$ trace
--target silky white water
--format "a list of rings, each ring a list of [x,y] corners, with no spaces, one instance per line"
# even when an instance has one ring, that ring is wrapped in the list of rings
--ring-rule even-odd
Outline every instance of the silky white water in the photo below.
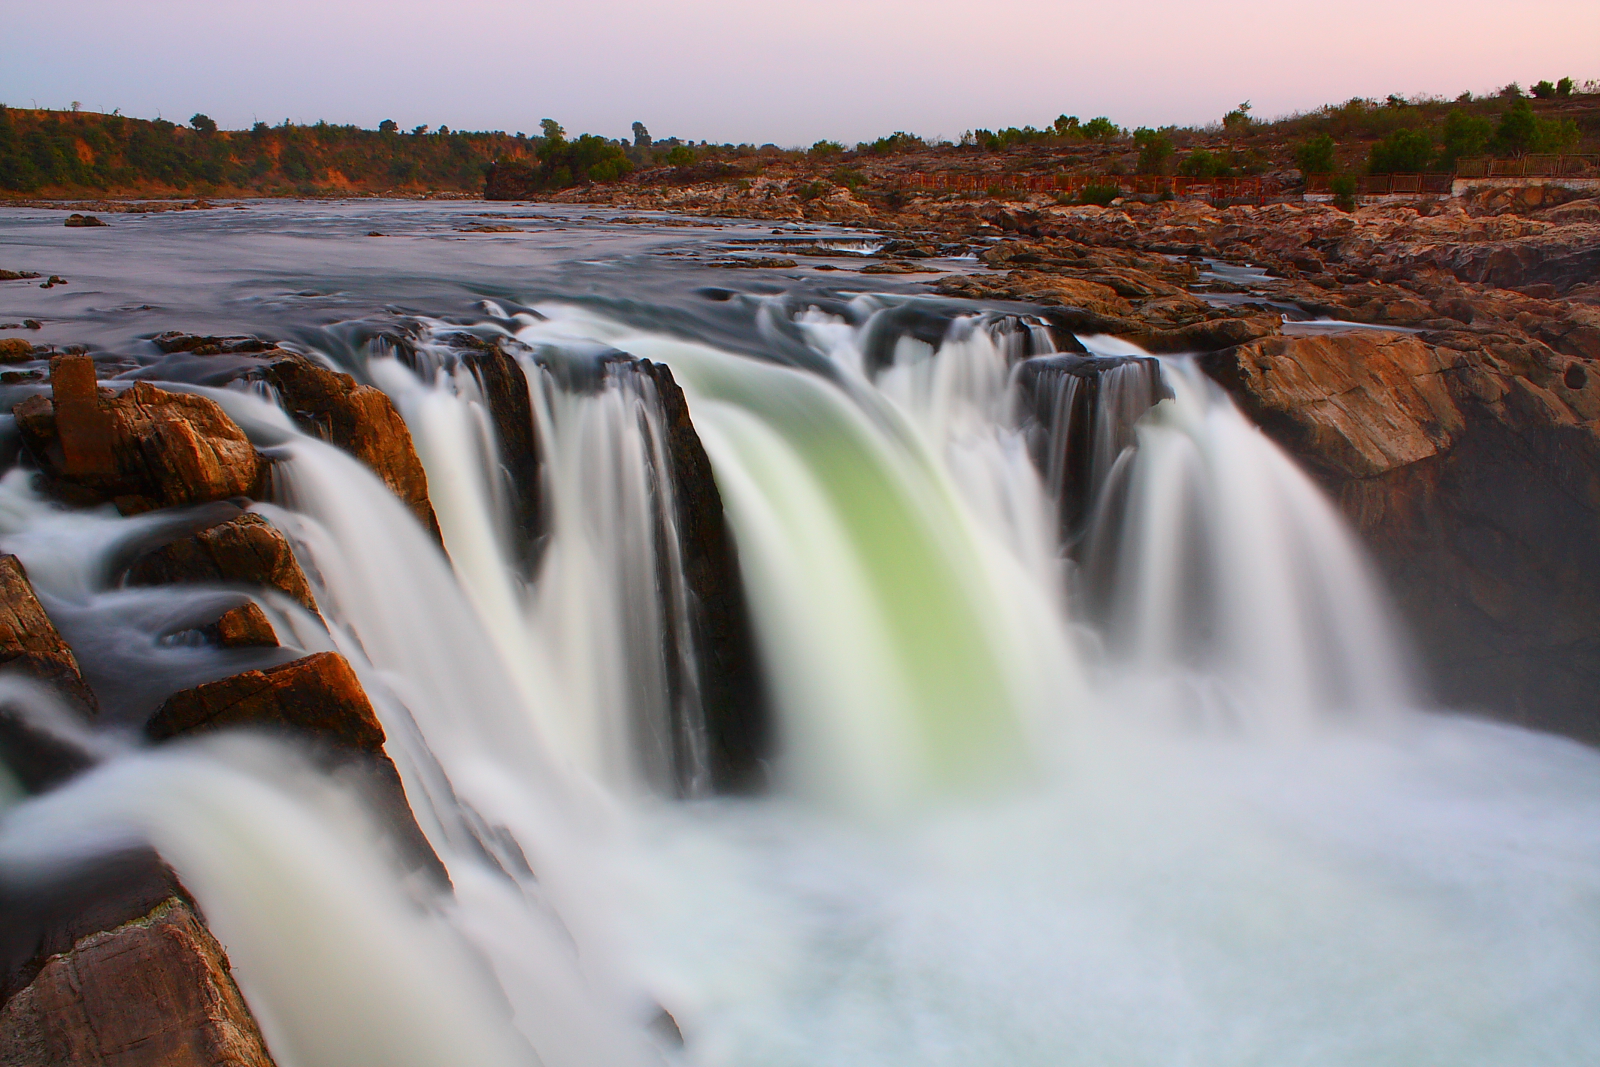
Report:
[[[1162,365],[1171,397],[1107,425],[1133,446],[1096,462],[1097,500],[1079,558],[1067,558],[1016,397],[1015,360],[1042,347],[1002,320],[957,319],[939,346],[905,337],[878,368],[861,356],[877,298],[860,298],[853,320],[807,311],[797,329],[831,377],[565,305],[488,323],[535,351],[601,345],[667,364],[684,387],[734,534],[780,735],[768,796],[671,801],[638,724],[663,721],[660,660],[646,655],[681,594],[651,581],[663,515],[649,400],[619,381],[580,396],[555,389],[526,357],[554,510],[535,574],[519,572],[490,464],[494,434],[468,377],[374,358],[370,371],[405,413],[426,467],[448,557],[368,471],[243,393],[216,393],[242,426],[282,456],[279,501],[258,508],[296,540],[330,629],[299,619],[296,644],[343,651],[374,698],[415,811],[455,882],[445,897],[400,877],[344,794],[269,745],[236,739],[124,754],[55,793],[11,807],[0,835],[8,871],[133,834],[151,838],[197,893],[281,1064],[396,1063],[694,1064],[1579,1065],[1600,1059],[1600,756],[1564,740],[1417,710],[1403,648],[1359,550],[1311,483],[1184,360]],[[128,592],[104,589],[102,558],[130,520],[52,511],[16,475],[0,483],[0,538],[22,557],[47,603],[110,613]],[[652,1022],[665,1007],[684,1041]]]

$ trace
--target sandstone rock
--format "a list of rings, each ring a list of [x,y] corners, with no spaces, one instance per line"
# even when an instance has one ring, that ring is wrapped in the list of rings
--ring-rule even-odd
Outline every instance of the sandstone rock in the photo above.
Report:
[[[252,601],[223,613],[208,629],[219,646],[227,648],[258,647],[279,647],[276,632],[262,609]]]
[[[1371,547],[1412,627],[1439,696],[1449,705],[1485,710],[1504,718],[1600,743],[1600,620],[1593,608],[1600,600],[1600,424],[1576,409],[1599,411],[1591,370],[1536,343],[1487,344],[1476,334],[1439,335],[1449,346],[1416,339],[1352,334],[1268,341],[1203,358],[1202,363],[1273,437],[1303,461],[1328,489]]]
[[[525,573],[531,576],[544,529],[541,507],[541,456],[534,424],[527,379],[516,359],[494,344],[487,343],[470,334],[458,334],[444,340],[469,348],[461,357],[478,382],[492,422],[500,452],[505,487],[518,537],[512,547]]]
[[[71,213],[63,224],[70,228],[93,227],[101,227],[109,225],[97,216],[77,213]]]
[[[355,674],[341,655],[326,651],[263,671],[249,671],[172,695],[146,724],[146,732],[153,740],[163,740],[179,734],[242,725],[286,729],[308,734],[345,747],[368,752],[380,752],[385,734]]]
[[[23,443],[57,494],[80,505],[112,500],[124,514],[257,493],[266,467],[243,432],[212,400],[193,395],[167,392],[143,382],[115,395],[97,388],[93,363],[87,356],[60,356],[51,361],[52,397],[33,396],[16,405],[14,412]]]
[[[378,389],[357,383],[351,375],[331,371],[303,357],[290,354],[262,366],[259,375],[276,389],[284,406],[301,429],[350,453],[371,468],[413,513],[436,540],[443,539],[428,495],[426,475],[415,450],[408,428],[388,397]]]
[[[282,731],[318,742],[322,761],[330,770],[357,767],[377,815],[394,834],[393,846],[399,861],[441,886],[449,886],[449,875],[416,823],[396,767],[383,749],[385,733],[365,692],[346,659],[334,652],[314,654],[267,670],[249,671],[173,694],[146,723],[145,734],[155,741],[232,727],[245,727]]]
[[[318,610],[311,589],[286,537],[258,514],[246,513],[215,524],[161,546],[135,560],[124,578],[129,585],[153,585],[183,583],[240,583],[278,588],[314,613]]]
[[[7,363],[22,362],[34,358],[32,344],[24,339],[20,338],[5,338],[0,340],[0,362]]]
[[[10,1067],[54,1067],[63,1063],[111,1067],[270,1067],[272,1062],[258,1028],[233,981],[225,952],[183,899],[171,896],[145,915],[112,929],[83,937],[66,952],[48,958],[31,983],[10,997],[0,1009],[0,1062]]]
[[[97,707],[95,697],[83,679],[76,659],[49,618],[34,592],[21,562],[15,555],[2,555],[0,559],[0,666],[25,674],[53,687],[65,697],[91,712]]]

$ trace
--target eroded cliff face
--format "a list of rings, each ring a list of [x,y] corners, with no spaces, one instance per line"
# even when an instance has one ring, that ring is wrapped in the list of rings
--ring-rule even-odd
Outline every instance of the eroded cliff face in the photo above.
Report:
[[[1600,388],[1593,361],[1561,354],[1541,343],[1486,344],[1471,335],[1406,335],[1362,332],[1321,337],[1271,338],[1201,357],[1204,368],[1233,394],[1244,410],[1323,482],[1371,548],[1409,622],[1440,701],[1600,743]]]

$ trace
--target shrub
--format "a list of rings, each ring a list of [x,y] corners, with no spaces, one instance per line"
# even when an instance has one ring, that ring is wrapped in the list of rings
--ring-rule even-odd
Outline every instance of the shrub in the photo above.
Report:
[[[1355,204],[1355,196],[1358,189],[1358,183],[1355,177],[1347,175],[1334,176],[1330,181],[1330,188],[1335,205],[1342,209],[1347,211],[1353,208]]]
[[[830,180],[849,189],[853,192],[862,188],[865,183],[863,178],[859,171],[849,168],[838,168],[829,174]]]
[[[1223,127],[1229,134],[1236,134],[1248,132],[1254,122],[1250,115],[1251,105],[1249,101],[1245,101],[1224,116],[1223,121]]]
[[[1053,124],[1052,129],[1057,137],[1068,138],[1078,137],[1082,135],[1080,122],[1077,116],[1070,116],[1063,114],[1057,118]]]
[[[692,165],[695,161],[695,151],[687,145],[679,144],[670,149],[666,156],[667,165],[678,167]]]
[[[919,136],[902,131],[897,131],[889,136],[880,138],[872,142],[862,142],[857,145],[858,152],[882,156],[920,150],[926,148],[926,143]]]
[[[214,134],[217,130],[217,123],[209,117],[202,113],[196,113],[190,120],[191,127],[202,134]]]
[[[1546,79],[1535,83],[1531,90],[1533,97],[1541,99],[1551,99],[1555,97],[1556,93],[1556,86],[1550,81]]]
[[[1163,172],[1166,162],[1174,154],[1174,147],[1170,136],[1163,132],[1141,127],[1134,132],[1133,137],[1139,149],[1138,172],[1144,174],[1159,174]]]
[[[1336,145],[1332,137],[1325,133],[1301,143],[1295,151],[1295,158],[1298,166],[1303,174],[1330,174],[1337,168]]]
[[[1492,147],[1496,154],[1519,155],[1530,152],[1559,152],[1571,147],[1580,139],[1580,132],[1573,119],[1543,119],[1535,115],[1526,98],[1517,98],[1502,116],[1493,136]]]
[[[844,146],[837,142],[829,140],[819,140],[810,147],[808,154],[814,158],[822,159],[837,156],[844,152]]]
[[[1121,188],[1115,183],[1091,183],[1083,188],[1078,198],[1081,203],[1103,206],[1109,205],[1111,201],[1121,196]]]
[[[1197,149],[1190,152],[1180,163],[1178,169],[1179,174],[1187,177],[1200,178],[1233,177],[1235,172],[1232,162],[1232,154],[1215,153],[1204,149]]]
[[[1489,118],[1460,110],[1453,110],[1446,116],[1442,132],[1443,145],[1440,161],[1452,167],[1459,159],[1482,155],[1486,150],[1493,132]]]
[[[1562,98],[1566,98],[1571,96],[1575,87],[1572,77],[1563,77],[1556,83],[1555,90],[1555,96]]]
[[[1368,172],[1372,174],[1416,173],[1427,169],[1434,156],[1434,145],[1432,137],[1426,131],[1399,129],[1372,146],[1369,155]]]
[[[1082,126],[1082,134],[1090,140],[1103,141],[1113,139],[1121,134],[1122,130],[1113,123],[1105,116],[1099,116],[1090,120]]]

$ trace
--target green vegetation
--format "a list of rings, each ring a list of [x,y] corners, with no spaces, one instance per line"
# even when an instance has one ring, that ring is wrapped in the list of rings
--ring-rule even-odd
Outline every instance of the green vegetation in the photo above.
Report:
[[[1295,151],[1295,160],[1302,173],[1306,175],[1319,174],[1332,174],[1337,168],[1336,146],[1331,136],[1323,133],[1302,143]]]
[[[880,138],[872,142],[863,142],[857,145],[857,153],[883,156],[923,150],[928,146],[921,137],[902,131],[898,131],[888,136]]]
[[[1122,195],[1120,186],[1110,183],[1092,183],[1085,186],[1081,191],[1078,197],[1079,202],[1087,204],[1095,204],[1101,206],[1109,205],[1113,200]]]
[[[1518,98],[1502,116],[1490,145],[1497,154],[1514,156],[1529,153],[1552,153],[1568,150],[1580,140],[1580,133],[1573,119],[1542,118],[1534,114],[1528,99]]]
[[[1427,132],[1415,129],[1398,129],[1371,147],[1369,154],[1368,173],[1373,174],[1416,173],[1427,170],[1434,157],[1434,140]]]
[[[1105,116],[1099,116],[1084,124],[1082,128],[1083,135],[1090,140],[1101,141],[1106,141],[1121,135],[1123,131],[1113,123]]]
[[[1175,150],[1171,136],[1164,132],[1141,127],[1134,131],[1133,138],[1139,149],[1138,172],[1142,174],[1161,174]]]
[[[1446,117],[1442,129],[1442,146],[1439,162],[1446,168],[1452,168],[1460,159],[1482,156],[1487,149],[1493,130],[1492,124],[1487,117],[1460,110],[1452,110]]]

